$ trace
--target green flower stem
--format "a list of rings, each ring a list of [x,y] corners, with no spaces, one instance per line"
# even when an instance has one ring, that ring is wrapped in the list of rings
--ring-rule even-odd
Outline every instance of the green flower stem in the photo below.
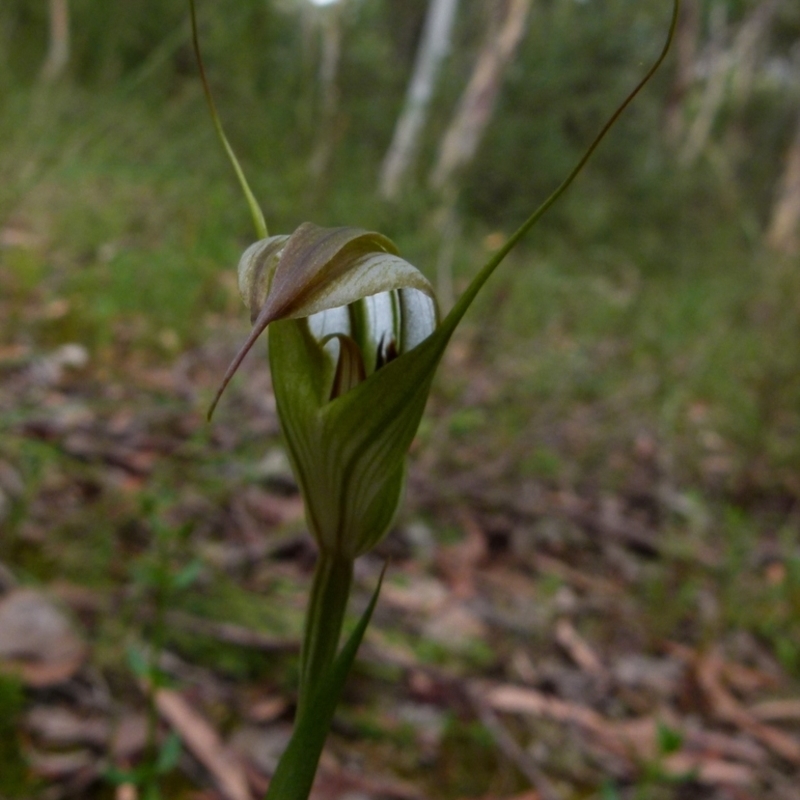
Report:
[[[346,680],[376,604],[385,572],[384,567],[368,606],[327,672],[321,678],[319,685],[313,688],[311,698],[306,701],[304,713],[296,718],[294,730],[289,745],[281,758],[270,784],[265,800],[308,800],[318,764],[333,717]]]
[[[330,668],[336,656],[353,575],[353,562],[351,558],[321,550],[316,566],[307,613],[300,665],[300,676],[297,717],[301,716],[324,676]]]

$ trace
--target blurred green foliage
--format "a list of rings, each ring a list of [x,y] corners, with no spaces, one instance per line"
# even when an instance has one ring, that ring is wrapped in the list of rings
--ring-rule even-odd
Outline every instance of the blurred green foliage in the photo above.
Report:
[[[290,229],[299,220],[313,215],[322,225],[354,218],[397,235],[422,222],[431,209],[424,182],[436,146],[468,77],[487,22],[483,4],[465,3],[452,51],[440,83],[417,175],[400,213],[373,203],[375,179],[401,105],[426,7],[422,1],[397,5],[385,0],[348,0],[342,13],[343,49],[337,81],[341,100],[332,136],[337,152],[323,186],[312,186],[307,164],[319,121],[319,11],[300,0],[253,1],[200,4],[202,36],[212,82],[224,121],[276,229]],[[72,0],[72,55],[66,78],[50,92],[36,85],[47,43],[47,3],[8,0],[0,11],[0,105],[3,113],[2,142],[7,159],[24,147],[29,168],[72,164],[73,177],[96,183],[99,176],[73,173],[83,156],[107,176],[103,194],[140,177],[139,196],[128,196],[126,205],[103,203],[105,214],[91,214],[81,205],[82,225],[114,229],[131,224],[131,206],[181,207],[183,198],[163,198],[179,186],[204,207],[180,216],[201,216],[205,254],[224,232],[245,235],[246,223],[226,165],[207,122],[189,44],[184,1],[98,3]],[[547,229],[583,247],[626,241],[629,252],[640,254],[648,270],[674,268],[676,261],[695,268],[702,248],[730,251],[745,233],[729,228],[732,213],[763,222],[791,129],[794,104],[782,85],[762,82],[745,108],[724,108],[724,171],[705,164],[691,172],[676,170],[660,128],[673,75],[667,68],[624,118],[567,201],[552,216]],[[505,82],[496,118],[465,181],[463,208],[474,219],[510,230],[563,175],[660,45],[666,20],[663,2],[614,0],[604,3],[551,0],[534,4],[526,38]],[[772,40],[777,56],[786,55],[800,32],[799,16],[790,9],[779,16]],[[750,2],[728,3],[733,26],[755,6]],[[5,175],[3,213],[20,198]],[[179,239],[180,218],[164,225]],[[108,175],[109,162],[128,173]],[[748,142],[744,151],[734,145],[741,136]],[[183,231],[194,242],[199,231]]]
[[[21,682],[16,678],[0,674],[0,784],[5,798],[23,798],[30,795],[35,786],[21,751],[17,727],[24,708],[25,698]]]

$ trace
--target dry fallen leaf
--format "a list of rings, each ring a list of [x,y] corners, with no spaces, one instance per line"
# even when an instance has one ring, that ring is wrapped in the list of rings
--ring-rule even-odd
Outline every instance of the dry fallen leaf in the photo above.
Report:
[[[723,669],[723,661],[712,654],[699,659],[696,666],[698,683],[704,692],[714,714],[719,718],[742,729],[761,742],[779,756],[795,764],[800,764],[800,741],[781,731],[765,724],[752,715],[723,685],[721,677]]]
[[[285,750],[291,736],[291,728],[290,724],[264,725],[245,724],[239,726],[230,734],[229,743],[232,749],[263,775],[272,775],[276,770],[280,757]]]
[[[605,749],[616,755],[646,761],[657,758],[657,720],[650,717],[623,722],[610,721],[590,708],[567,702],[524,687],[506,685],[484,688],[486,701],[497,711],[526,714],[550,719],[567,724],[574,724],[595,736]],[[696,774],[697,780],[708,785],[726,785],[747,786],[756,782],[753,767],[764,761],[759,749],[720,734],[682,731],[686,738],[683,749],[661,760],[661,766],[667,773],[676,777],[690,773]],[[732,759],[742,758],[751,763],[741,763],[737,760],[727,760],[719,757],[720,752]],[[669,723],[680,728],[680,721],[670,718]]]
[[[96,755],[87,749],[83,749],[60,753],[45,753],[39,752],[30,747],[26,749],[26,759],[33,770],[39,777],[52,780],[63,780],[83,771],[94,771],[98,763]]]
[[[255,487],[249,487],[244,493],[243,502],[251,513],[261,522],[271,527],[300,522],[304,519],[304,509],[302,498],[298,495],[286,497],[277,495]]]
[[[65,707],[38,705],[32,708],[25,717],[26,728],[39,739],[51,745],[64,746],[83,744],[104,747],[108,742],[111,730],[108,720],[101,717],[84,717]]]
[[[648,717],[622,722],[612,723],[617,734],[627,745],[639,761],[652,763],[657,760],[662,770],[675,777],[692,773],[696,775],[698,781],[710,785],[752,785],[755,780],[754,768],[763,766],[767,759],[766,752],[758,745],[748,739],[737,738],[713,731],[693,729],[665,708],[657,718]],[[680,734],[683,741],[681,750],[662,758],[659,749],[659,726],[665,724]]]
[[[478,568],[485,560],[488,554],[486,538],[478,522],[466,510],[462,510],[458,516],[465,533],[464,538],[456,544],[441,546],[436,559],[438,567],[444,579],[450,586],[453,596],[460,599],[465,599],[476,595],[475,575]]]
[[[421,632],[424,637],[446,647],[453,652],[465,652],[475,640],[486,638],[488,630],[484,622],[465,605],[460,603],[449,604],[425,622]]]
[[[86,647],[74,630],[67,616],[42,593],[32,589],[17,589],[0,599],[0,669],[17,674],[24,683],[36,687],[44,687],[61,683],[72,677],[83,664],[87,653]]]
[[[138,789],[134,784],[124,783],[118,786],[115,792],[115,800],[138,800]]]
[[[310,800],[345,800],[345,798],[380,798],[384,800],[425,800],[416,787],[395,778],[370,777],[357,772],[322,763],[314,783]]]
[[[599,657],[568,619],[562,618],[555,625],[555,640],[566,652],[579,668],[591,674],[598,675],[605,675],[606,671]]]
[[[589,707],[567,702],[527,687],[505,684],[485,688],[485,701],[496,711],[525,714],[549,719],[562,723],[575,725],[597,736],[607,749],[617,755],[627,757],[628,749],[616,732],[613,725],[601,715]]]
[[[778,699],[774,700],[766,701],[749,706],[747,710],[752,716],[761,721],[786,721],[795,722],[800,721],[800,699]]]
[[[512,797],[507,797],[503,798],[493,795],[481,797],[477,800],[541,800],[540,795],[534,791],[529,791],[522,794],[515,795]],[[475,798],[465,798],[462,800],[475,800]]]
[[[739,693],[747,694],[765,689],[773,689],[779,686],[781,682],[778,676],[763,670],[724,660],[717,652],[714,657],[720,662],[721,673],[727,683]],[[666,640],[663,647],[673,656],[692,666],[701,658],[701,654],[696,650],[681,643]]]
[[[675,777],[691,774],[697,782],[709,785],[724,785],[745,786],[752,785],[756,779],[752,769],[745,765],[729,761],[704,757],[697,754],[678,752],[663,759],[660,765],[664,772]]]
[[[402,585],[394,582],[387,581],[382,588],[381,602],[399,610],[411,614],[429,616],[438,612],[447,604],[449,593],[445,585],[438,579],[425,575],[408,574],[403,576],[405,581]]]
[[[137,755],[143,751],[147,743],[148,729],[147,718],[145,714],[132,711],[125,711],[113,727],[110,745],[110,752],[116,762],[124,762],[133,760]]]
[[[264,724],[273,722],[285,713],[289,706],[288,702],[283,696],[277,695],[270,695],[256,700],[243,709],[243,713],[249,721],[260,724]]]

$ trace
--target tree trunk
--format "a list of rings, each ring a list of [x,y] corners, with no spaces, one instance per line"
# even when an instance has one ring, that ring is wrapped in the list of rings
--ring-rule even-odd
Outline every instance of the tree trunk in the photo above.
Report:
[[[791,255],[800,251],[800,117],[798,117],[796,133],[787,153],[785,161],[785,169],[779,185],[779,190],[772,212],[767,234],[767,245],[776,252]]]
[[[691,166],[706,147],[718,112],[724,101],[726,82],[730,67],[730,53],[724,46],[727,30],[727,8],[722,0],[717,0],[711,10],[711,23],[710,40],[708,46],[708,74],[698,110],[690,125],[679,156],[679,161],[684,168]]]
[[[58,78],[68,63],[70,46],[68,0],[50,0],[49,4],[50,20],[50,31],[49,46],[46,58],[41,71],[41,78],[45,81],[52,81]]]
[[[322,45],[319,69],[320,110],[317,128],[317,139],[309,165],[310,174],[315,181],[319,180],[327,173],[333,151],[336,136],[335,125],[339,99],[339,93],[337,82],[341,51],[341,28],[338,4],[323,10],[324,16],[322,20]]]
[[[726,36],[726,6],[719,0],[712,10],[710,40],[708,54],[709,69],[705,88],[698,111],[686,135],[679,160],[686,167],[694,163],[705,148],[710,138],[714,123],[727,95],[739,106],[743,105],[749,97],[754,76],[758,67],[763,43],[767,37],[781,0],[763,0],[741,24],[731,46],[725,50],[724,43]]]
[[[675,41],[675,77],[671,91],[666,103],[665,116],[665,134],[669,145],[676,146],[682,140],[685,132],[685,99],[694,80],[701,24],[700,5],[699,0],[685,0],[682,6]]]
[[[431,174],[430,183],[433,188],[440,190],[450,183],[455,173],[469,163],[474,156],[495,106],[504,72],[522,38],[531,0],[506,0],[504,17],[500,25],[490,32],[480,53],[468,84],[462,95],[455,115],[449,126],[441,143],[436,164]]]
[[[733,98],[741,106],[749,99],[753,82],[774,18],[782,0],[762,0],[742,24],[733,46],[732,70],[733,68],[731,91]]]
[[[397,197],[403,180],[413,162],[441,64],[450,47],[458,0],[430,0],[421,41],[416,57],[412,78],[408,88],[405,105],[396,125],[392,141],[382,164],[379,182],[379,192],[384,199],[392,200]]]

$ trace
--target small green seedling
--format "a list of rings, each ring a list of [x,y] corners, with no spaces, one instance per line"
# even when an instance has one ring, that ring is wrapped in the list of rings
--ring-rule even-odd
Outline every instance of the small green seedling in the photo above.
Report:
[[[265,219],[225,136],[206,78],[199,49],[194,0],[190,0],[194,45],[212,120],[249,204],[259,240],[245,251],[239,263],[239,286],[253,324],[252,332],[231,364],[211,405],[210,417],[224,389],[259,336],[270,327],[269,357],[278,414],[287,450],[303,496],[308,526],[319,548],[301,652],[298,709],[294,733],[266,795],[270,800],[305,800],[309,794],[319,758],[341,690],[377,600],[380,582],[363,617],[337,656],[355,559],[373,548],[389,530],[402,498],[408,450],[420,423],[436,369],[458,324],[495,269],[573,182],[609,130],[662,63],[674,36],[680,3],[675,0],[668,38],[657,60],[601,130],[567,178],[486,263],[444,319],[440,319],[431,283],[414,267],[400,257],[393,243],[381,234],[350,227],[322,228],[306,221],[290,235],[269,236]]]

